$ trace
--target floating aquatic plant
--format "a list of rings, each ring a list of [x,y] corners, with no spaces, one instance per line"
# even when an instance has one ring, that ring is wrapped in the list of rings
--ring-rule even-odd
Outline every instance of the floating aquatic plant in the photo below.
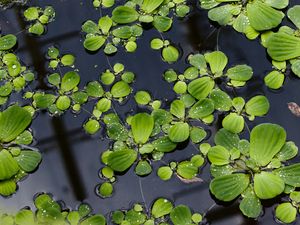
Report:
[[[53,199],[49,194],[39,194],[34,200],[35,210],[29,208],[25,208],[18,211],[16,215],[12,215],[4,214],[0,216],[0,223],[7,225],[40,225],[44,224],[71,225],[106,225],[106,220],[104,216],[100,214],[91,214],[92,210],[90,206],[86,204],[80,204],[77,210],[71,210],[62,208],[61,204]]]
[[[221,25],[230,25],[237,31],[245,34],[248,39],[254,39],[258,37],[261,32],[265,31],[270,30],[277,27],[281,22],[284,17],[284,13],[280,11],[284,9],[288,6],[289,2],[288,0],[272,1],[274,0],[268,1],[263,0],[245,1],[240,0],[232,1],[226,1],[204,0],[200,0],[201,8],[209,10],[208,15],[209,19],[216,22]]]
[[[211,162],[211,173],[214,178],[210,184],[210,189],[213,195],[218,199],[224,201],[232,201],[237,198],[241,198],[240,209],[246,217],[257,218],[262,212],[262,207],[261,200],[271,199],[285,192],[292,190],[300,185],[299,178],[300,165],[298,163],[288,165],[287,162],[298,154],[298,147],[291,141],[286,142],[286,133],[284,129],[278,125],[274,124],[260,124],[252,129],[250,136],[250,141],[244,139],[240,139],[239,136],[224,129],[219,130],[216,134],[214,139],[216,146],[210,148],[207,153],[209,161]]]
[[[41,35],[45,33],[46,29],[46,25],[53,21],[55,17],[55,11],[53,7],[51,6],[47,6],[43,9],[39,7],[30,7],[25,10],[23,14],[26,20],[26,21],[30,22],[31,25],[29,25],[28,30],[29,33],[40,36]]]
[[[33,137],[30,131],[27,129],[30,124],[32,120],[32,115],[25,109],[17,105],[12,105],[5,110],[0,113],[0,195],[5,196],[9,196],[16,192],[17,188],[17,183],[28,174],[33,172],[38,166],[41,161],[41,155],[38,151],[34,151],[29,147],[26,146],[31,144],[33,140]]]
[[[161,50],[161,52],[163,60],[169,63],[173,63],[177,61],[179,57],[180,54],[177,48],[169,43],[171,42],[167,40],[162,40],[158,38],[156,38],[152,40],[150,44],[152,49],[157,50]]]
[[[75,56],[71,54],[65,54],[61,56],[60,57],[60,53],[59,49],[53,46],[51,47],[49,47],[47,54],[47,59],[48,57],[50,61],[49,64],[49,68],[56,69],[59,65],[64,66],[66,66],[73,67],[75,62]]]
[[[300,22],[299,24],[300,16],[300,6],[296,5],[288,10],[287,15],[290,20],[295,26],[293,29],[287,26],[281,26],[277,33],[269,32],[265,33],[262,37],[262,42],[263,46],[267,48],[268,53],[272,59],[273,66],[275,67],[275,70],[271,72],[266,76],[264,80],[266,85],[270,88],[275,89],[282,87],[285,78],[284,73],[287,69],[287,62],[291,63],[291,70],[296,76],[300,77]]]
[[[17,43],[17,37],[11,34],[0,37],[0,106],[7,102],[11,94],[15,91],[19,92],[19,91],[23,90],[27,83],[33,81],[35,76],[33,72],[25,66],[22,63],[16,54],[14,54],[12,50]]]
[[[289,196],[289,201],[281,203],[282,204],[277,205],[275,211],[275,215],[278,220],[283,223],[287,223],[288,224],[293,222],[296,221],[296,218],[299,211],[300,201],[300,192],[296,191],[292,191]]]
[[[112,10],[112,16],[104,16],[99,19],[98,24],[88,19],[82,26],[82,31],[86,33],[84,42],[83,44],[85,48],[90,51],[96,51],[105,45],[104,50],[105,54],[113,54],[117,52],[117,48],[119,45],[123,45],[127,52],[134,52],[137,48],[137,38],[143,34],[143,24],[152,24],[152,26],[160,32],[166,32],[171,28],[173,21],[171,15],[173,14],[179,17],[184,17],[189,12],[189,8],[186,4],[186,1],[165,1],[161,0],[155,1],[150,1],[147,0],[143,1],[127,1],[125,5],[118,6]],[[165,48],[163,53],[166,57],[170,56],[169,52],[174,53],[175,50],[171,46]],[[110,1],[106,1],[108,8],[114,3]],[[100,7],[101,2],[99,0],[96,5]],[[167,59],[169,61],[174,61],[174,55],[173,55],[171,60]]]

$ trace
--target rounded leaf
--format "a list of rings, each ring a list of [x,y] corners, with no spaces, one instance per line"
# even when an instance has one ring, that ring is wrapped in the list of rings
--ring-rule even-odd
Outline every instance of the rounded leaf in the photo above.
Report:
[[[119,172],[123,172],[130,168],[137,158],[137,152],[131,149],[125,149],[121,150],[113,151],[113,152],[109,154],[107,163],[109,167],[115,171]]]
[[[282,193],[284,191],[285,185],[284,181],[277,175],[267,172],[262,172],[258,174],[255,174],[254,179],[254,190],[257,196],[261,199],[270,199],[275,197]]]

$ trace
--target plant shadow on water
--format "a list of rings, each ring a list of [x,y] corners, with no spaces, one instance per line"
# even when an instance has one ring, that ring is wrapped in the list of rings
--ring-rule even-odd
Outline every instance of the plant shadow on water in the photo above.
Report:
[[[32,198],[38,192],[52,193],[56,199],[63,199],[68,206],[75,207],[82,201],[89,203],[95,211],[105,214],[120,208],[129,208],[130,204],[145,201],[148,206],[157,198],[162,196],[178,203],[187,204],[195,211],[204,212],[214,204],[215,200],[210,196],[207,182],[210,178],[208,166],[202,169],[201,176],[204,183],[184,184],[175,178],[167,182],[163,182],[153,173],[145,178],[138,178],[132,171],[119,178],[114,195],[109,199],[102,199],[97,196],[94,190],[99,181],[98,172],[100,165],[100,154],[109,147],[108,141],[100,138],[99,134],[91,137],[84,132],[82,125],[89,115],[83,111],[80,115],[74,115],[69,112],[60,117],[51,117],[46,113],[42,112],[33,122],[32,128],[35,134],[36,145],[43,154],[43,161],[38,170],[22,183],[22,188],[11,198],[0,200],[0,208],[4,207],[8,210],[14,211],[26,206],[32,206]],[[184,20],[174,20],[174,28],[166,34],[175,44],[179,43],[183,50],[182,59],[171,67],[183,71],[187,66],[185,60],[189,54],[193,52],[215,50],[217,47],[229,56],[231,65],[245,63],[254,68],[254,76],[247,87],[237,90],[237,94],[248,99],[259,93],[264,93],[271,102],[271,110],[266,117],[257,119],[254,123],[249,124],[250,128],[262,122],[276,122],[286,129],[290,139],[300,145],[299,129],[300,120],[292,115],[288,110],[287,103],[292,101],[300,103],[299,87],[300,80],[289,76],[282,91],[276,92],[268,90],[263,84],[263,78],[267,71],[271,71],[271,63],[267,60],[265,50],[257,41],[249,41],[242,35],[237,33],[230,27],[218,27],[211,26],[205,10],[200,10],[198,4],[192,3],[193,12]],[[39,38],[28,35],[25,31],[18,34],[18,54],[25,64],[34,67],[38,78],[35,86],[39,89],[45,91],[49,89],[45,81],[46,76],[51,72],[45,64],[45,54],[49,46],[60,45],[63,52],[71,51],[77,58],[76,67],[81,75],[82,85],[91,80],[98,80],[99,74],[108,67],[106,57],[101,50],[95,54],[88,54],[82,46],[81,24],[88,19],[98,20],[100,14],[92,6],[91,1],[84,2],[67,0],[61,1],[32,1],[31,4],[43,6],[52,5],[57,13],[57,19],[49,25],[47,35]],[[162,62],[160,53],[151,50],[148,43],[160,34],[152,29],[148,29],[139,41],[139,48],[135,54],[128,54],[121,50],[113,57],[108,57],[113,63],[118,62],[124,63],[128,69],[138,75],[134,86],[135,90],[149,90],[155,99],[165,97],[168,101],[175,97],[169,84],[162,79],[162,73],[171,66]],[[265,215],[257,220],[249,220],[242,216],[236,203],[226,204],[218,202],[206,215],[207,221],[213,225],[251,225],[257,224],[270,225],[275,223],[272,212],[273,206],[270,202],[265,202]],[[19,7],[0,12],[0,21],[2,32],[15,34],[26,27]],[[196,151],[192,146],[187,146],[183,152],[186,142],[175,153],[165,157],[164,161],[182,160]],[[132,110],[137,110],[130,99],[125,106],[115,105],[116,111],[123,117]],[[220,128],[220,119],[210,129],[210,143],[215,131]],[[159,163],[153,163],[154,170],[160,167]],[[299,0],[291,4],[299,4]]]

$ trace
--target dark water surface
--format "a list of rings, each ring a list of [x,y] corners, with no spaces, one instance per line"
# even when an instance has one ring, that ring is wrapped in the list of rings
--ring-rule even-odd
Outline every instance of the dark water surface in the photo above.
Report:
[[[167,182],[161,181],[154,172],[146,178],[139,178],[133,173],[132,169],[123,176],[119,176],[115,185],[115,192],[112,198],[102,199],[95,194],[95,188],[101,181],[97,174],[101,167],[100,154],[109,147],[108,141],[101,139],[101,133],[91,137],[82,130],[82,125],[89,116],[85,111],[76,116],[69,112],[60,117],[54,118],[42,111],[32,123],[36,145],[43,154],[43,160],[39,169],[25,180],[19,183],[20,189],[12,198],[0,199],[0,207],[4,207],[9,212],[13,212],[25,206],[33,206],[32,199],[35,194],[41,192],[52,193],[56,199],[64,201],[68,207],[74,208],[82,201],[89,203],[95,211],[108,215],[111,211],[122,208],[128,208],[135,202],[143,202],[143,194],[148,208],[157,197],[166,197],[178,204],[186,204],[196,211],[203,213],[215,203],[208,191],[208,182],[191,184],[184,184],[175,178]],[[234,31],[231,27],[219,27],[211,25],[207,17],[207,12],[200,9],[196,0],[191,0],[192,11],[186,19],[182,20],[175,19],[173,29],[164,36],[179,46],[183,50],[181,60],[173,65],[169,65],[161,60],[160,52],[151,50],[149,43],[154,37],[159,37],[159,33],[152,29],[144,32],[143,36],[138,40],[138,51],[132,54],[126,53],[121,47],[115,57],[108,57],[112,64],[118,62],[125,64],[126,70],[135,72],[137,78],[134,84],[134,90],[148,90],[154,98],[169,100],[175,97],[170,85],[162,79],[163,72],[170,67],[182,72],[187,67],[186,60],[187,56],[192,53],[219,49],[227,54],[229,61],[229,66],[241,63],[252,66],[255,74],[246,87],[238,90],[238,95],[248,99],[257,94],[265,94],[271,102],[271,108],[269,114],[263,118],[258,118],[253,122],[247,122],[250,128],[262,122],[270,122],[279,124],[286,129],[289,140],[294,140],[300,147],[300,119],[292,115],[287,107],[287,103],[292,101],[300,103],[300,80],[291,75],[287,77],[284,87],[278,91],[270,91],[263,85],[263,78],[267,72],[271,70],[271,64],[266,55],[265,49],[260,45],[258,40],[252,41]],[[48,33],[40,37],[33,37],[22,31],[26,26],[21,15],[22,8],[14,8],[4,11],[0,11],[0,20],[1,30],[3,34],[11,33],[18,34],[18,44],[17,53],[24,63],[34,68],[38,76],[37,87],[42,90],[48,89],[44,78],[51,72],[44,61],[48,46],[57,45],[62,53],[73,53],[76,57],[76,66],[81,76],[81,88],[89,81],[98,80],[101,73],[109,67],[103,51],[93,54],[87,54],[82,45],[81,24],[88,19],[96,21],[100,18],[99,11],[94,9],[90,0],[44,0],[42,1],[31,1],[31,4],[41,6],[52,5],[56,11],[56,20],[48,25]],[[275,224],[272,212],[274,205],[270,202],[264,202],[265,208],[265,214],[258,221],[245,219],[239,210],[237,203],[225,206],[217,204],[207,215],[207,219],[210,225],[248,225],[253,224],[268,225]],[[164,161],[179,160],[184,160],[196,152],[192,145],[187,148],[165,156]],[[131,99],[125,106],[114,105],[123,119],[127,113],[138,110]],[[207,165],[202,171],[201,176],[206,181],[210,180],[209,169]],[[212,126],[206,128],[211,130],[212,136],[219,127],[218,120]],[[154,162],[154,168],[160,167],[160,162]],[[93,104],[85,106],[86,110],[91,110]],[[296,0],[290,4],[299,4],[300,0]],[[109,10],[103,10],[102,14],[109,13]]]

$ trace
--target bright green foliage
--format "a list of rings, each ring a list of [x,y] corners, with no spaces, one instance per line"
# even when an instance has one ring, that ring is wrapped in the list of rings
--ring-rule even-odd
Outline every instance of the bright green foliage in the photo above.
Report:
[[[86,35],[83,44],[84,48],[90,51],[97,51],[104,46],[104,53],[110,55],[116,53],[118,46],[123,45],[127,52],[135,52],[138,47],[137,44],[137,39],[142,36],[143,32],[142,23],[151,24],[154,28],[160,32],[165,32],[171,29],[173,23],[172,16],[183,17],[189,13],[189,6],[187,6],[185,0],[175,1],[171,2],[160,0],[150,1],[147,0],[143,1],[130,1],[123,5],[119,5],[112,10],[112,15],[99,18],[98,23],[88,20],[82,25],[82,30]],[[173,46],[166,45],[161,52],[164,60],[169,63],[176,62],[179,56],[179,51]],[[113,6],[115,2],[114,0],[94,0],[93,4],[96,8],[101,7],[108,8]]]
[[[8,108],[0,113],[0,195],[5,196],[9,196],[16,192],[17,186],[17,182],[23,178],[27,173],[31,173],[37,168],[41,161],[41,154],[36,151],[26,150],[26,146],[30,144],[33,140],[32,135],[30,131],[26,130],[30,124],[32,120],[31,114],[23,108],[17,105],[13,105]]]
[[[29,33],[39,36],[44,34],[46,29],[46,25],[51,22],[55,19],[55,12],[53,7],[51,6],[46,6],[44,9],[39,7],[30,7],[25,10],[23,14],[26,20],[26,21],[30,22],[30,26],[28,28]]]
[[[74,56],[71,54],[65,54],[61,56],[60,55],[59,49],[55,48],[57,47],[51,46],[53,47],[49,47],[47,54],[47,58],[48,57],[50,61],[49,64],[49,68],[56,69],[59,65],[64,66],[66,66],[73,67],[75,62],[75,56]]]
[[[297,147],[291,142],[286,142],[286,133],[284,129],[277,124],[261,124],[253,128],[250,135],[250,142],[244,139],[240,140],[238,135],[222,129],[218,131],[215,137],[216,146],[210,148],[208,152],[208,158],[211,163],[211,172],[214,177],[210,185],[211,192],[219,199],[223,201],[231,201],[241,196],[240,208],[244,215],[253,218],[257,217],[261,214],[262,206],[259,199],[271,199],[279,195],[284,192],[287,185],[294,187],[300,187],[299,179],[300,175],[299,164],[293,164],[287,167],[284,162],[295,157],[298,151]]]
[[[284,13],[280,11],[287,7],[289,2],[288,0],[278,1],[264,1],[256,0],[249,2],[245,2],[240,0],[232,1],[200,0],[201,8],[209,10],[208,15],[209,19],[222,25],[230,25],[238,32],[244,33],[248,39],[252,40],[259,36],[260,32],[270,30],[277,27],[281,22],[284,17]]]
[[[92,211],[89,205],[85,204],[80,204],[77,210],[71,210],[62,208],[61,204],[52,199],[51,195],[45,194],[38,194],[34,200],[35,210],[25,208],[18,211],[15,216],[4,214],[0,216],[0,222],[2,223],[9,220],[11,221],[10,225],[30,225],[49,224],[72,225],[106,225],[106,221],[105,217],[100,214],[93,215],[91,212]]]

